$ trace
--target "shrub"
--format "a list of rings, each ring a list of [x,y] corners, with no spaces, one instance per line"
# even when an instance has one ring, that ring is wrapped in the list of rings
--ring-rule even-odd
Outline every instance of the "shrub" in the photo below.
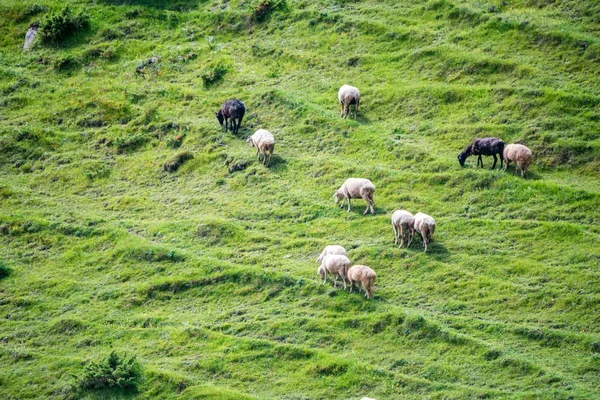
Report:
[[[193,158],[193,155],[189,152],[181,152],[174,157],[163,164],[163,170],[169,172],[175,172],[182,164],[188,160]]]
[[[227,65],[221,62],[214,62],[216,63],[211,63],[204,68],[201,75],[202,80],[205,87],[209,87],[217,83],[222,80],[225,75],[228,71]]]
[[[259,22],[263,21],[273,12],[280,9],[284,9],[286,6],[286,0],[259,0],[254,9],[252,13],[252,19]]]
[[[137,361],[135,356],[127,357],[125,356],[121,357],[113,350],[107,359],[97,362],[92,362],[85,367],[84,375],[80,386],[85,389],[97,390],[118,388],[124,391],[136,391],[138,383],[142,375],[141,366]]]
[[[90,18],[88,14],[81,11],[74,14],[67,5],[61,12],[45,17],[40,24],[40,36],[44,42],[60,42],[76,32],[89,28],[90,22]]]
[[[0,279],[2,279],[9,276],[11,271],[1,260],[0,262]]]

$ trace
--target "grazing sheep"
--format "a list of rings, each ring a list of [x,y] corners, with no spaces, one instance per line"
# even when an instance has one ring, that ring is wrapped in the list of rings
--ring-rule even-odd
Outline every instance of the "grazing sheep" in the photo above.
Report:
[[[331,273],[334,277],[334,287],[337,287],[337,277],[340,276],[343,281],[343,286],[346,290],[346,278],[348,270],[350,266],[350,262],[348,258],[343,255],[339,255],[329,254],[324,257],[318,271],[321,276],[323,280],[323,285],[326,281],[326,276],[327,272]]]
[[[341,113],[341,117],[346,118],[350,111],[350,105],[354,104],[354,119],[356,120],[357,116],[357,112],[360,102],[360,94],[359,90],[355,87],[347,85],[343,85],[339,90],[338,94],[338,98],[342,109]]]
[[[216,114],[216,116],[222,127],[225,120],[225,126],[224,124],[225,132],[228,128],[228,119],[231,119],[230,128],[233,134],[237,134],[239,128],[246,111],[244,103],[236,99],[230,99],[225,101],[222,107]]]
[[[414,219],[413,215],[409,212],[404,210],[394,210],[392,216],[391,220],[395,235],[395,239],[394,243],[397,244],[398,243],[398,239],[400,236],[400,244],[399,249],[403,246],[404,241],[405,233],[408,233],[407,243],[407,247],[410,247],[414,234]]]
[[[367,179],[357,178],[349,178],[344,183],[333,195],[336,204],[342,201],[340,208],[344,207],[344,202],[348,201],[348,207],[347,211],[350,212],[350,198],[363,198],[367,203],[367,207],[362,215],[365,215],[370,208],[372,214],[374,214],[374,203],[373,196],[375,188],[371,181]]]
[[[532,154],[531,150],[527,147],[523,145],[519,144],[510,144],[504,149],[504,153],[503,155],[506,162],[504,170],[508,168],[510,161],[514,161],[516,165],[515,168],[515,175],[517,172],[517,167],[521,169],[521,176],[524,177],[527,171],[528,166],[531,164],[532,158]]]
[[[494,156],[494,162],[492,168],[493,170],[495,168],[497,161],[496,155],[499,155],[501,163],[501,169],[503,162],[503,154],[505,143],[500,138],[491,137],[487,138],[475,139],[470,145],[465,148],[465,150],[458,155],[458,159],[461,166],[464,166],[465,161],[468,156],[474,155],[478,156],[477,166],[481,165],[482,169],[483,167],[482,155],[490,156]]]
[[[365,296],[370,299],[374,290],[374,285],[376,278],[376,274],[374,270],[366,266],[362,265],[355,265],[350,268],[347,273],[347,277],[349,282],[350,288],[350,292],[351,294],[354,283],[360,284],[358,289],[360,294],[360,286],[361,284],[365,292]]]
[[[333,254],[347,256],[347,253],[344,247],[337,245],[329,245],[325,247],[325,248],[318,258],[316,262],[321,262],[326,255]]]
[[[424,252],[426,252],[428,243],[432,240],[435,231],[436,225],[434,219],[430,216],[426,214],[419,212],[414,217],[414,230],[420,233],[423,239],[424,248]]]
[[[259,152],[263,154],[263,165],[269,166],[272,158],[272,154],[274,149],[274,139],[273,135],[269,132],[263,129],[259,129],[251,136],[247,140],[247,142],[252,144],[253,146],[257,148],[257,158],[260,162],[260,156]],[[269,153],[268,164],[267,161],[267,151]]]

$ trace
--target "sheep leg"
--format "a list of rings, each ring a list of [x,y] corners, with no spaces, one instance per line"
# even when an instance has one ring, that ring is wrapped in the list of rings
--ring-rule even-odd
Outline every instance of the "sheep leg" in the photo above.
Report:
[[[353,285],[353,281],[349,279],[349,293],[352,293]]]
[[[412,232],[409,231],[408,237],[408,241],[407,248],[409,248],[411,244],[414,234],[414,231]]]
[[[404,229],[402,225],[400,225],[400,244],[399,248],[402,248],[404,243]]]
[[[270,165],[272,158],[272,151],[273,153],[272,148],[269,152],[269,161],[267,166],[271,166]]]
[[[375,213],[374,212],[374,207],[373,209],[374,203],[374,199],[373,201],[372,194],[369,198],[370,202],[369,200],[369,204],[371,211],[371,212],[374,216]]]
[[[347,287],[346,280],[343,274],[344,273],[340,273],[340,275],[343,281],[343,289],[345,290]]]
[[[342,200],[342,202],[340,206],[340,208],[343,208],[344,206],[344,204],[346,200],[345,196]]]
[[[483,168],[482,156],[481,153],[478,157],[478,161],[477,166],[481,165],[481,168]]]
[[[348,212],[352,211],[351,210],[350,201],[350,197],[347,197],[348,206],[347,211]]]
[[[344,118],[342,117],[344,117],[343,113],[344,115],[344,104],[341,102],[340,101],[341,107],[341,112],[340,117]]]
[[[397,244],[398,240],[398,231],[397,227],[393,224],[392,225],[394,231],[395,241],[394,239],[394,244]]]
[[[335,274],[333,274],[334,278],[334,287],[337,287],[337,277],[339,277]]]
[[[493,167],[492,165],[492,170],[496,168],[495,167],[497,163],[497,158],[496,154],[493,154],[494,160]]]
[[[357,113],[359,105],[359,101],[358,99],[355,105],[355,121],[357,118]]]

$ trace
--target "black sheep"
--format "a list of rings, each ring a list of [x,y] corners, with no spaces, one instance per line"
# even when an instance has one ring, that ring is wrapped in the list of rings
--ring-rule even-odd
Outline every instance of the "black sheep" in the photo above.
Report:
[[[246,110],[244,103],[236,99],[232,99],[225,101],[222,107],[216,114],[218,120],[222,127],[225,120],[225,124],[224,127],[226,131],[228,128],[228,119],[231,120],[230,127],[233,134],[237,134],[238,130],[240,126]]]
[[[493,137],[491,138],[482,138],[474,139],[472,143],[466,147],[464,151],[458,155],[458,159],[461,166],[463,166],[467,157],[473,155],[477,155],[478,157],[477,165],[483,167],[482,155],[490,156],[494,156],[494,163],[491,169],[495,168],[497,161],[496,155],[499,155],[502,168],[503,162],[503,153],[505,145],[504,141],[498,138]]]

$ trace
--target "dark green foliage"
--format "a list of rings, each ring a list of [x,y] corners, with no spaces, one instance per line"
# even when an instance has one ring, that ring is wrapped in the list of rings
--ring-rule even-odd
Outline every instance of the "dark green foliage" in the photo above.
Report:
[[[208,64],[202,71],[201,76],[203,83],[205,87],[210,87],[218,83],[222,80],[229,70],[229,67],[224,62],[220,61],[216,61]]]
[[[113,350],[106,359],[96,362],[91,362],[85,366],[84,373],[80,384],[83,389],[90,390],[101,390],[118,388],[126,392],[135,392],[142,376],[142,369],[135,356],[119,355]]]
[[[281,10],[287,8],[286,0],[259,0],[253,7],[252,15],[252,19],[259,22],[263,21],[276,10]]]
[[[177,171],[180,167],[182,165],[188,160],[193,159],[193,154],[189,152],[185,151],[186,152],[181,152],[163,164],[163,170],[167,172],[173,172]]]
[[[48,7],[40,5],[39,3],[34,3],[36,4],[31,4],[26,7],[20,14],[16,19],[17,22],[26,22],[32,17],[41,13],[47,12],[49,9]]]
[[[0,261],[0,280],[5,278],[9,276],[11,273],[11,269],[4,264],[4,262]]]
[[[115,139],[113,143],[116,148],[118,153],[123,153],[127,151],[134,150],[141,146],[150,140],[150,138],[148,134],[141,132],[123,136],[120,136]]]
[[[60,42],[72,35],[78,32],[81,32],[89,28],[90,24],[90,18],[88,14],[81,10],[76,13],[72,12],[68,5],[59,12],[51,14],[43,19],[40,24],[40,36],[44,42],[53,43]]]

